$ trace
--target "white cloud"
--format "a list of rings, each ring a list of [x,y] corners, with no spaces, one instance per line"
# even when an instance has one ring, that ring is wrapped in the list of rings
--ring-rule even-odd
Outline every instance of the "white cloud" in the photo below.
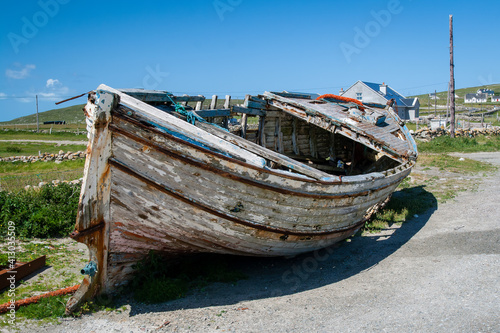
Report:
[[[39,99],[51,101],[59,101],[64,99],[68,97],[69,92],[69,88],[65,86],[57,79],[47,79],[45,89],[37,92],[27,92],[28,95],[33,96],[38,95]]]
[[[49,88],[55,88],[57,86],[61,86],[61,84],[59,80],[57,79],[48,79],[46,83],[46,87]]]
[[[0,99],[6,99],[7,98],[7,94],[0,92]]]
[[[24,68],[18,69],[20,70],[7,69],[5,73],[7,77],[14,79],[24,79],[28,77],[31,71],[35,69],[37,67],[33,64],[28,64],[23,67]],[[21,67],[21,65],[17,65],[16,67]]]

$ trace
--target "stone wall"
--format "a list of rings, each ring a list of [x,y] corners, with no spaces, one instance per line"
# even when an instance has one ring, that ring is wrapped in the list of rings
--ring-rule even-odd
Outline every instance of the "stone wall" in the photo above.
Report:
[[[54,180],[51,182],[45,182],[43,181],[39,183],[40,184],[34,186],[30,185],[25,186],[24,189],[27,190],[33,189],[34,190],[38,190],[42,187],[48,184],[52,184],[53,186],[57,186],[62,183],[66,183],[74,185],[79,184],[81,184],[83,180],[83,178],[79,178],[81,179],[71,180],[73,181],[62,180],[64,181],[58,180]]]
[[[72,152],[71,151],[65,152],[61,150],[59,153],[55,154],[44,153],[39,155],[27,156],[15,156],[0,158],[0,162],[5,161],[15,162],[19,161],[28,163],[32,163],[38,161],[42,161],[46,162],[51,161],[55,161],[55,163],[60,163],[65,160],[74,160],[84,158],[86,157],[86,153],[84,151]]]
[[[490,127],[488,128],[483,128],[461,129],[455,129],[455,137],[470,137],[485,136],[500,135],[500,127]],[[411,133],[416,139],[425,140],[431,140],[434,138],[442,136],[449,136],[450,134],[449,130],[445,129],[439,128],[435,130],[431,130],[428,128],[423,128]]]

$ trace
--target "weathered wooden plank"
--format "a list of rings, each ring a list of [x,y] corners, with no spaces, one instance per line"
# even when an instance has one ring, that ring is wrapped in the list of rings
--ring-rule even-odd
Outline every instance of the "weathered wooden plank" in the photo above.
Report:
[[[267,103],[266,101],[255,96],[248,96],[250,97],[246,98],[245,99],[243,106],[247,108],[262,109],[266,109],[267,105]]]
[[[311,155],[314,158],[318,158],[318,154],[317,135],[316,127],[312,126],[310,128],[309,142]]]
[[[216,117],[226,117],[231,115],[231,109],[213,109],[215,110],[207,109],[203,110],[200,110],[196,111],[196,114],[203,118]]]
[[[135,98],[144,102],[171,102],[172,100],[175,102],[203,102],[205,99],[205,97],[200,95],[196,96],[182,95],[184,96],[174,96],[173,94],[166,91],[145,90],[141,89],[120,89],[119,91]]]
[[[282,97],[291,98],[309,99],[310,101],[311,97],[309,94],[294,93],[282,92],[281,92],[271,92],[274,94]]]
[[[218,97],[217,95],[213,95],[211,101],[209,109],[213,110],[216,109]]]
[[[255,116],[264,116],[266,115],[266,111],[261,110],[253,109],[248,108],[235,105],[231,106],[233,114],[234,113],[240,113]]]
[[[330,133],[330,140],[329,151],[330,155],[329,156],[332,161],[334,161],[336,159],[335,148],[335,135],[334,133]]]
[[[66,308],[69,312],[73,311],[83,302],[93,297],[98,292],[106,292],[108,247],[109,237],[110,195],[111,188],[109,166],[107,162],[111,154],[111,132],[108,125],[111,120],[111,112],[117,105],[118,101],[117,94],[122,99],[136,99],[116,90],[109,91],[105,85],[100,85],[94,94],[89,94],[89,100],[85,108],[89,125],[88,132],[89,142],[87,148],[87,156],[84,169],[84,177],[81,188],[75,231],[86,235],[77,241],[86,243],[89,249],[89,260],[97,264],[97,274],[93,277],[86,276],[78,289],[68,302]],[[97,228],[100,224],[104,227]],[[143,102],[137,102],[148,105]],[[159,112],[167,114],[159,110]]]
[[[229,109],[230,107],[231,97],[230,95],[226,95],[225,98],[224,107],[225,109]]]
[[[242,114],[241,119],[241,136],[242,138],[246,138],[247,124],[247,114]]]
[[[284,149],[283,136],[281,125],[281,116],[279,116],[276,121],[275,138],[276,141],[275,146],[277,146],[277,149],[274,150],[282,154],[284,153]]]
[[[200,101],[196,103],[196,105],[195,110],[197,111],[202,109],[202,103],[204,103]]]

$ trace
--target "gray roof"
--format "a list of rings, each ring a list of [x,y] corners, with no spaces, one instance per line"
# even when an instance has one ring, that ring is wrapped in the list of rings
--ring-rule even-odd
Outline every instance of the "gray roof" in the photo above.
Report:
[[[381,94],[381,96],[387,100],[387,101],[393,98],[394,98],[398,106],[412,106],[414,102],[415,98],[407,98],[396,91],[389,86],[387,84],[387,91],[385,95],[380,92],[380,88],[381,84],[377,83],[367,82],[363,81],[359,81],[361,82],[373,90]]]

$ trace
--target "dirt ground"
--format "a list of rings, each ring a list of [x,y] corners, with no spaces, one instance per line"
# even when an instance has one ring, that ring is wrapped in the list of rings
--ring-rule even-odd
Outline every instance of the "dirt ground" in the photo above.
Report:
[[[214,284],[177,301],[148,306],[125,300],[120,311],[100,312],[78,318],[65,318],[60,325],[33,326],[22,331],[45,332],[500,332],[500,223],[498,218],[500,197],[500,171],[482,180],[477,190],[462,192],[454,199],[402,225],[380,233],[355,238],[336,247],[291,258],[258,259],[254,258],[241,258],[241,264],[249,278],[234,285]],[[467,157],[500,165],[500,153],[475,153]]]

